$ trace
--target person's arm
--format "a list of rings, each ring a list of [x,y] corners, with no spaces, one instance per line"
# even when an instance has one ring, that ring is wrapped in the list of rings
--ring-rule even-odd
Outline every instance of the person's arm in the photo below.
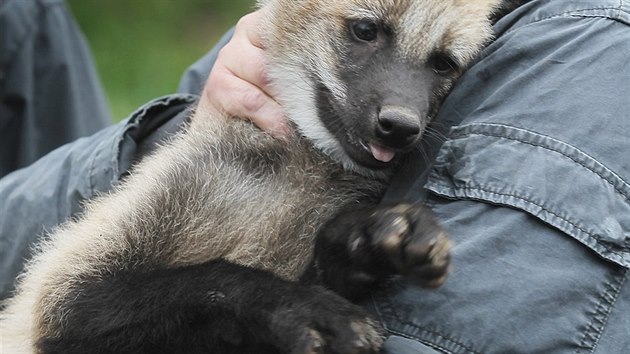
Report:
[[[255,30],[259,12],[245,16],[238,24],[231,38],[229,32],[218,45],[185,73],[179,88],[180,93],[155,100],[138,109],[129,119],[101,131],[89,137],[72,142],[48,154],[29,166],[11,173],[0,180],[0,299],[5,298],[13,288],[15,278],[22,269],[36,241],[58,225],[81,212],[84,202],[102,193],[108,192],[131,167],[133,163],[152,151],[158,144],[177,131],[188,116],[187,108],[193,105],[199,100],[205,100],[219,110],[235,116],[250,118],[262,128],[282,135],[288,127],[285,123],[282,110],[272,97],[273,91],[264,75],[264,54]],[[204,86],[201,96],[196,95],[201,78],[206,77],[213,67],[215,68]]]
[[[187,115],[186,109],[195,102],[198,96],[179,94],[154,100],[139,109],[128,119],[117,125],[111,126],[89,137],[80,139],[56,149],[29,166],[11,173],[0,180],[0,299],[5,298],[13,287],[14,280],[22,269],[36,241],[46,233],[65,221],[81,212],[85,201],[111,189],[128,170],[136,160],[153,148],[156,144],[147,142],[156,137],[155,131],[159,128],[161,140],[175,132]]]

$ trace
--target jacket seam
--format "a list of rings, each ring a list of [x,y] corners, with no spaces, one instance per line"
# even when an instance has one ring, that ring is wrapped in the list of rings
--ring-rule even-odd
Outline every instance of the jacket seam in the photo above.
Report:
[[[398,330],[388,328],[389,332],[398,336],[412,340],[417,341],[427,346],[446,354],[455,354],[455,353],[425,339],[418,338]],[[406,324],[416,327],[421,330],[435,334],[435,335],[449,340],[444,336],[440,334],[435,331],[428,330],[424,328],[420,328],[419,326],[415,326],[410,324]],[[480,354],[475,352],[471,352],[475,354]]]
[[[593,169],[575,157],[559,150],[555,149],[550,146],[543,145],[522,139],[495,134],[489,132],[477,131],[476,131],[460,135],[455,137],[456,139],[463,138],[474,135],[478,135],[515,141],[535,147],[538,147],[561,155],[586,169],[608,183],[613,188],[628,201],[630,201],[630,194],[622,189],[621,188],[616,181],[611,180],[610,176],[606,176],[600,172]],[[573,146],[564,142],[557,140],[557,142],[564,144],[577,152],[582,154],[596,163],[600,165],[611,174],[617,177],[622,184],[623,187],[630,188],[625,180],[619,176],[592,157]],[[544,138],[553,139],[553,138],[526,130],[522,130],[528,133]],[[492,125],[503,127],[509,129],[513,129],[512,127],[504,125]]]
[[[616,7],[609,6],[593,7],[583,9],[571,10],[565,11],[551,15],[540,18],[524,24],[516,28],[510,29],[501,35],[506,35],[518,30],[526,26],[538,23],[544,21],[557,18],[569,16],[570,17],[586,17],[578,13],[582,12],[598,10],[617,10],[618,15],[622,10],[622,1],[620,0]],[[609,16],[596,15],[592,15],[588,17],[598,17],[605,18],[617,21],[622,22],[619,18],[612,18]]]
[[[504,193],[490,190],[480,186],[475,187],[457,187],[454,189],[461,190],[479,191],[500,196],[515,198],[525,202],[529,203],[538,207],[542,210],[552,215],[574,227],[585,234],[590,239],[594,241],[609,252],[620,258],[620,256],[616,255],[617,251],[612,249],[603,242],[601,242],[601,237],[598,236],[579,225],[575,222],[568,219],[549,209],[540,203],[532,200],[527,197],[516,194]],[[433,182],[434,185],[447,189],[453,188],[451,186],[437,182]],[[623,247],[619,246],[624,252],[628,251],[625,246]],[[484,199],[493,202],[500,203],[500,201]],[[475,199],[485,200],[480,197]],[[439,194],[446,195],[445,193],[437,193]],[[507,205],[514,206],[511,203]],[[455,198],[458,195],[454,195]],[[467,194],[466,197],[470,197]]]
[[[422,331],[443,339],[443,340],[456,346],[473,354],[481,354],[481,352],[468,345],[465,344],[449,336],[432,329],[427,328],[408,321],[403,321],[398,314],[393,305],[390,298],[386,293],[381,297],[383,301],[378,303],[382,306],[377,306],[375,307],[382,319],[383,315],[380,310],[385,306],[390,315],[394,317],[392,320],[401,325],[412,327],[418,331]],[[449,350],[438,344],[429,342],[425,339],[421,338],[416,335],[405,333],[400,330],[390,328],[385,321],[383,321],[388,331],[397,335],[423,343],[443,352],[450,354],[454,354],[455,352]]]
[[[628,276],[628,270],[624,270],[622,274],[615,274],[610,281],[606,283],[605,288],[600,297],[597,303],[597,307],[588,326],[584,332],[580,343],[580,347],[585,348],[590,348],[589,354],[593,354],[597,347],[602,334],[610,317],[613,308],[619,297],[622,288]],[[579,354],[581,348],[577,348],[574,354]]]

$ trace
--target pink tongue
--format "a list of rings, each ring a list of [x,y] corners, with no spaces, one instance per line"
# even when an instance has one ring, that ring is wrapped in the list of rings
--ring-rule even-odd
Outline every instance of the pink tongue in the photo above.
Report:
[[[393,151],[383,147],[373,144],[369,144],[370,149],[373,156],[376,160],[383,162],[389,162],[394,158],[396,153]]]

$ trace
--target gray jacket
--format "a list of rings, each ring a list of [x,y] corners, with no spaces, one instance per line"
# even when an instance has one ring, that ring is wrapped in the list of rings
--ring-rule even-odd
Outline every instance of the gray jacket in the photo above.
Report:
[[[0,178],[16,169],[27,166],[55,148],[84,136],[90,135],[111,124],[111,120],[105,96],[97,76],[93,61],[86,42],[62,0],[0,0]]]
[[[430,205],[455,240],[452,275],[441,289],[425,290],[397,280],[366,303],[392,334],[386,344],[387,353],[630,353],[630,163],[630,2],[622,0],[578,1],[534,0],[496,23],[497,38],[464,75],[448,97],[432,128],[447,136],[425,143],[427,156],[411,156],[398,175],[385,199],[422,201]],[[183,120],[182,110],[195,99],[190,95],[176,95],[151,102],[123,123],[55,151],[32,166],[0,179],[0,260],[5,292],[11,283],[36,235],[80,211],[80,201],[111,188],[133,161],[151,148],[152,137],[163,135],[158,127],[162,121],[177,122]],[[194,75],[184,80],[183,89],[198,90],[213,59],[212,53],[197,64]]]

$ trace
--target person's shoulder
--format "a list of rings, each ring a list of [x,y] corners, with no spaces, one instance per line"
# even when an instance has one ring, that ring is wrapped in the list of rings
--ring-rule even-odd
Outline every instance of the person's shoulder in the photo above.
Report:
[[[542,0],[534,0],[528,2],[514,10],[495,25],[495,31],[498,37],[506,33],[537,24],[542,22],[549,23],[554,23],[554,21],[566,19],[580,19],[599,18],[605,20],[615,21],[625,25],[630,25],[630,1],[626,0],[586,0],[564,1]]]
[[[43,14],[58,6],[65,6],[65,0],[0,0],[0,27],[2,30],[2,41],[0,41],[0,67],[5,67],[14,58],[14,53],[20,49],[31,38],[36,35]]]

